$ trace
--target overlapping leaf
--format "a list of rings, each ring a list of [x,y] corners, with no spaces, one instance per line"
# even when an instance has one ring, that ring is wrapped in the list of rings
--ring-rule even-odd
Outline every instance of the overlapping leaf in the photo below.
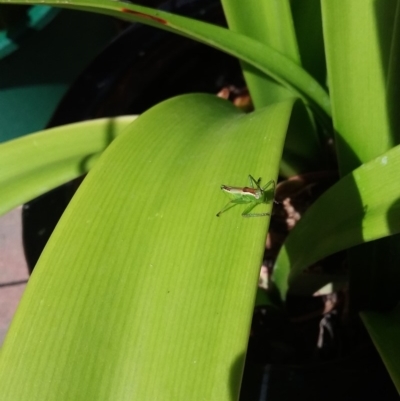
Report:
[[[116,0],[112,1],[108,0],[57,0],[41,0],[41,4],[45,4],[67,8],[74,8],[82,10],[101,13],[131,21],[140,22],[186,36],[204,43],[233,55],[246,62],[275,79],[306,101],[314,105],[321,115],[330,115],[330,103],[329,96],[316,80],[310,76],[307,72],[294,62],[269,46],[241,34],[217,26],[161,11]],[[0,0],[1,3],[29,4],[29,1],[21,0]]]
[[[220,184],[247,185],[248,173],[261,178],[263,182],[276,177],[286,130],[292,107],[292,101],[281,103],[248,115],[243,114],[228,102],[209,95],[194,95],[171,99],[146,112],[109,146],[85,179],[63,216],[35,269],[4,344],[0,361],[0,384],[3,400],[124,400],[141,399],[230,401],[237,398],[239,389],[258,276],[269,218],[242,218],[239,205],[218,218],[216,214],[228,200],[220,190]],[[270,204],[258,206],[263,211],[271,210]]]
[[[81,175],[87,172],[97,157],[126,126],[133,121],[134,117],[126,117],[102,119],[68,125],[44,131],[0,144],[0,215],[23,203]]]

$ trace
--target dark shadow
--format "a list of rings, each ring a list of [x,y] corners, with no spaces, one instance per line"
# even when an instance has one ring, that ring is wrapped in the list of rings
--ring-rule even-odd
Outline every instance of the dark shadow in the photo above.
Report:
[[[397,233],[399,232],[400,212],[400,198],[399,198],[392,204],[388,211],[387,218],[389,229],[392,234]]]
[[[350,268],[350,300],[353,311],[368,310],[385,311],[390,310],[397,305],[399,297],[400,272],[398,263],[395,262],[400,259],[399,235],[395,235],[386,237],[360,245],[349,250],[348,255],[348,259]]]
[[[342,319],[338,318],[332,328],[334,334],[331,342],[327,341],[321,348],[316,348],[316,336],[311,335],[314,329],[318,330],[320,317],[313,322],[295,322],[286,315],[273,315],[267,310],[260,314],[261,310],[256,308],[253,318],[251,334],[249,340],[239,401],[287,401],[296,400],[319,401],[335,401],[339,400],[356,401],[364,399],[398,400],[398,394],[382,361],[360,321],[353,322],[352,331],[344,330]],[[238,356],[231,370],[232,396],[235,401],[236,384],[243,358]],[[316,299],[302,299],[292,299],[299,311],[304,312],[304,302],[314,308]],[[299,300],[302,305],[298,307]]]
[[[337,132],[335,132],[335,142],[336,140],[335,146],[337,150],[337,155],[340,173],[342,177],[343,176],[348,173],[359,167],[362,163],[358,156],[357,156],[353,150],[348,144],[344,138]]]
[[[26,284],[29,281],[26,279],[22,280],[20,280],[3,283],[0,283],[0,288],[10,287],[20,285]]]
[[[321,250],[321,255],[327,256],[325,249],[331,249],[331,242],[335,242],[337,246],[337,252],[348,248],[349,238],[354,245],[363,242],[362,223],[368,205],[363,205],[356,183],[351,175],[347,175],[335,184],[340,190],[340,194],[335,197],[330,199],[328,206],[320,207],[315,203],[314,210],[320,218],[321,222],[321,226],[318,238],[304,238],[306,240],[316,244]],[[286,241],[286,249],[291,266],[297,265],[298,244],[290,241]],[[336,137],[343,151],[352,159],[354,163],[360,164],[359,160],[343,138],[337,132]],[[339,217],[332,223],[335,227],[327,226],[326,217],[331,214]],[[338,234],[337,238],[332,238],[331,231],[335,230],[339,233],[346,232],[349,225],[353,227],[346,235]],[[347,209],[356,211],[351,217],[353,221],[349,222],[349,218],[346,214]],[[322,199],[330,194],[330,188],[319,198]],[[320,282],[316,282],[314,290],[318,291]]]
[[[243,373],[246,355],[243,353],[236,358],[231,367],[229,377],[229,386],[231,393],[231,397],[232,401],[238,401],[238,395],[240,391]]]
[[[310,118],[309,112],[302,101],[297,100],[293,107],[285,140],[282,158],[284,164],[290,164],[290,166],[296,174],[310,172],[325,170],[332,170],[337,169],[336,157],[332,153],[332,149],[327,146],[328,139],[320,128],[316,133]]]
[[[79,26],[86,29],[98,38],[103,38],[103,44],[110,36],[111,32],[116,30],[105,16],[93,14],[89,14],[74,10],[64,10],[57,16],[56,21],[52,21],[45,29],[41,30],[32,29],[22,23],[17,25],[8,32],[8,36],[18,48],[23,48],[23,51],[16,51],[0,63],[0,89],[17,88],[34,85],[53,84],[66,84],[78,75],[83,65],[88,63],[94,53],[73,45],[78,40],[93,44],[90,35],[82,35]],[[41,43],[42,47],[39,50],[35,43]],[[64,46],[63,51],[60,53],[60,46]],[[68,31],[68,41],[64,40]],[[71,22],[75,28],[71,30]],[[57,57],[49,56],[56,53]],[[67,42],[71,46],[66,46]],[[81,61],[86,59],[86,63]],[[15,66],[10,69],[10,65]],[[26,72],[29,67],[29,73]]]
[[[374,5],[375,18],[375,22],[378,33],[379,48],[381,52],[380,56],[381,58],[382,69],[384,76],[382,77],[386,83],[387,82],[389,69],[390,56],[393,33],[392,29],[388,29],[388,27],[394,28],[395,19],[396,15],[396,10],[398,2],[397,0],[375,0]]]
[[[29,31],[33,31],[29,26],[29,21],[28,14],[29,6],[13,5],[2,5],[2,15],[4,11],[5,14],[7,25],[5,29],[6,36],[10,41],[15,43],[17,47],[19,47],[18,42],[20,39],[22,34]]]
[[[293,20],[300,52],[302,65],[323,87],[326,87],[326,65],[324,47],[321,8],[320,2],[311,0],[304,0],[300,1],[292,0],[290,3],[292,11]]]
[[[107,128],[105,132],[103,143],[104,145],[102,151],[97,153],[96,153],[83,157],[81,162],[80,165],[80,171],[82,175],[89,171],[89,170],[93,165],[95,161],[96,160],[94,159],[99,157],[101,152],[107,148],[111,143],[117,136],[116,128],[115,127],[116,123],[114,120],[110,120],[107,125]]]
[[[395,262],[400,260],[400,236],[399,232],[400,210],[400,198],[391,205],[386,215],[389,230],[392,235],[370,243],[370,246],[377,256],[374,258],[375,268],[371,270],[367,276],[370,282],[374,284],[372,299],[374,305],[373,309],[384,311],[393,309],[397,304],[400,298],[400,265]]]

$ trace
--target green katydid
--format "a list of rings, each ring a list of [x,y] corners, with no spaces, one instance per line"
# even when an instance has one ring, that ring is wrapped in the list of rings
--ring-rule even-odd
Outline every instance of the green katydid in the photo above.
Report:
[[[223,213],[237,205],[242,204],[249,204],[242,214],[243,217],[254,217],[269,216],[271,213],[249,213],[258,205],[264,203],[269,203],[273,198],[275,190],[275,181],[271,180],[265,185],[260,187],[261,179],[260,177],[257,181],[249,174],[249,180],[251,187],[236,187],[224,185],[221,185],[221,190],[225,192],[232,200],[215,216],[219,217]],[[271,191],[265,191],[265,189],[272,185],[272,196],[268,194]]]

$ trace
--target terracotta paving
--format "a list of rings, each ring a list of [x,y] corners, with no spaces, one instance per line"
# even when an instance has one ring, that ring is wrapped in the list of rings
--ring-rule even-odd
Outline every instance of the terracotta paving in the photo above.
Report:
[[[21,206],[5,215],[0,217],[0,345],[2,344],[25,287],[29,276],[27,267],[24,256],[22,244],[21,213]]]

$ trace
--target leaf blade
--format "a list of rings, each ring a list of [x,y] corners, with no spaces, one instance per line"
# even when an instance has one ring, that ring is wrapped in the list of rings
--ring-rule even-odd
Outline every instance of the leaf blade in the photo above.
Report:
[[[248,173],[261,176],[263,180],[276,177],[292,102],[285,102],[246,116],[227,102],[208,95],[192,95],[169,100],[144,114],[131,126],[132,132],[124,134],[111,144],[84,181],[62,218],[39,261],[4,344],[0,361],[0,378],[4,400],[89,399],[189,399],[229,400],[237,396],[258,276],[268,222],[267,218],[243,219],[235,208],[218,219],[215,215],[226,200],[218,187],[224,182],[236,185],[246,184]],[[37,386],[46,378],[52,381],[47,386]],[[24,386],[14,385],[24,375]]]
[[[310,103],[320,112],[323,119],[325,115],[330,115],[330,103],[329,96],[319,83],[304,70],[295,63],[272,48],[246,36],[209,24],[165,12],[120,1],[96,0],[69,0],[67,4],[61,0],[57,1],[51,0],[41,0],[41,4],[78,9],[85,11],[97,12],[134,22],[138,22],[183,35],[217,48],[235,56],[247,62],[289,88],[295,95],[301,97],[306,103]],[[30,4],[23,0],[12,0],[13,4]],[[0,0],[0,2],[11,3],[7,0]]]
[[[0,144],[0,186],[2,195],[0,201],[0,215],[46,192],[87,172],[97,157],[108,145],[135,117],[131,116],[101,119],[72,124],[29,135]]]

